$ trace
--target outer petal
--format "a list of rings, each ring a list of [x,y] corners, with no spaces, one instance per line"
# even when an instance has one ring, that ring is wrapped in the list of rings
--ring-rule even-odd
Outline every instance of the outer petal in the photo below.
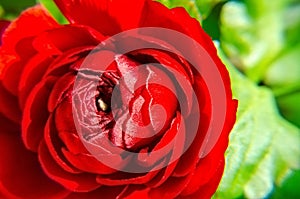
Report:
[[[0,135],[2,131],[4,133],[7,132],[19,132],[20,130],[20,126],[10,120],[1,113],[0,114],[0,122],[1,130]]]
[[[202,186],[195,192],[191,195],[183,196],[180,195],[177,199],[200,199],[198,198],[205,199],[210,199],[215,192],[220,181],[223,173],[224,167],[224,163],[222,162],[219,167],[214,176],[210,180],[209,178],[209,182]]]
[[[2,113],[6,117],[17,124],[19,124],[21,120],[21,112],[18,106],[17,98],[7,91],[2,84],[0,80],[0,97],[1,95],[0,104],[0,113]]]
[[[49,55],[56,54],[60,54],[68,50],[79,47],[90,46],[96,46],[106,38],[93,29],[87,26],[79,25],[66,25],[66,26],[55,28],[45,31],[37,36],[33,44],[36,49],[41,53],[48,53]]]
[[[118,197],[120,198],[129,199],[136,199],[138,198],[149,199],[149,197],[148,193],[150,189],[146,187],[143,185],[128,185],[122,192]]]
[[[18,88],[21,75],[25,66],[30,58],[34,56],[36,52],[33,48],[32,45],[33,38],[32,37],[28,37],[21,40],[15,45],[15,52],[9,51],[11,52],[5,51],[6,44],[3,44],[2,48],[0,64],[2,64],[3,68],[3,70],[0,69],[0,80],[2,80],[3,86],[12,94],[16,96],[18,96]],[[9,47],[11,46],[6,45]]]
[[[51,90],[56,79],[52,77],[53,78],[48,78],[41,82],[32,90],[30,95],[28,98],[24,109],[22,123],[22,135],[25,146],[29,149],[33,151],[37,151],[39,144],[43,137],[45,125],[49,116],[49,112],[47,110],[47,101]]]
[[[118,195],[123,191],[124,187],[125,186],[115,186],[111,187],[107,186],[101,186],[101,187],[97,189],[94,191],[83,193],[78,193],[74,192],[72,193],[64,199],[99,199],[100,197],[104,199],[114,199],[118,198]]]
[[[235,116],[237,105],[237,101],[233,100],[228,102],[228,108],[226,124],[220,137],[218,141],[213,149],[207,156],[200,160],[194,173],[191,180],[188,185],[181,194],[182,198],[187,198],[196,199],[200,196],[205,199],[210,198],[215,191],[221,179],[224,167],[224,153],[227,147],[228,143],[228,135],[233,125],[235,120]]]
[[[6,29],[10,22],[9,21],[1,20],[0,21],[0,47],[2,43],[2,38],[1,40],[2,36],[2,35],[5,29]]]
[[[136,177],[131,177],[135,175],[133,174],[126,173],[124,172],[120,172],[110,175],[108,179],[108,177],[98,176],[97,178],[97,182],[110,186],[122,185],[135,184],[144,184],[150,181],[158,172],[158,170],[156,171],[151,171],[146,174],[141,175],[139,174],[136,175]],[[122,178],[124,179],[119,179]],[[127,178],[129,179],[126,179]]]
[[[149,198],[174,198],[180,194],[189,181],[191,176],[189,175],[187,176],[178,178],[176,177],[170,177],[164,184],[159,187],[152,189],[149,192]]]
[[[49,65],[53,59],[54,58],[47,56],[49,55],[41,54],[35,54],[25,65],[24,70],[20,78],[19,89],[19,91],[18,95],[20,108],[23,110],[27,99],[29,95],[36,85],[41,81],[42,77],[46,70]]]
[[[210,98],[208,95],[208,91],[206,85],[201,77],[195,76],[195,80],[194,89],[196,94],[199,101],[199,105],[200,115],[200,123],[196,137],[194,139],[192,144],[181,158],[173,174],[173,176],[184,176],[194,170],[199,159],[199,152],[204,138],[207,132],[208,125],[210,120],[211,109],[212,108],[206,104],[210,104]],[[193,113],[185,120],[189,121],[189,119],[193,118],[194,114],[198,115],[199,113]],[[189,132],[189,127],[187,124],[187,132]],[[196,109],[194,106],[191,110]]]
[[[80,173],[80,171],[76,169],[73,165],[68,162],[62,152],[62,149],[64,145],[61,141],[58,135],[58,131],[55,125],[55,117],[51,114],[46,124],[44,133],[44,137],[45,143],[47,146],[47,152],[49,152],[56,164],[60,166],[65,172],[76,173]]]
[[[87,25],[99,31],[105,35],[113,35],[122,31],[123,30],[138,27],[139,21],[143,11],[144,0],[127,1],[119,0],[110,1],[108,0],[54,0],[63,13],[71,23]]]
[[[32,41],[30,38],[44,31],[58,26],[54,19],[49,16],[48,13],[39,6],[36,6],[23,12],[19,18],[10,24],[10,26],[6,29],[2,39],[3,44],[2,47],[1,57],[3,56],[0,61],[0,70],[0,79],[7,77],[3,81],[3,85],[11,92],[16,95],[18,87],[19,79],[23,70],[23,68],[28,59],[35,53],[31,45]]]
[[[94,190],[100,187],[101,185],[96,182],[96,178],[94,175],[86,173],[80,174],[75,174],[69,173],[64,170],[59,166],[57,164],[49,152],[49,151],[45,143],[46,142],[41,142],[39,149],[39,159],[41,163],[43,169],[46,174],[52,179],[56,181],[62,185],[66,188],[72,191],[79,192],[86,192]]]
[[[200,43],[204,48],[212,50],[214,46],[210,38],[204,31],[197,20],[193,18],[187,13],[185,9],[181,7],[179,8],[169,9],[160,3],[151,1],[146,1],[143,14],[140,25],[142,27],[158,27],[171,29],[186,34]],[[166,41],[168,41],[168,35],[166,35]]]
[[[43,172],[38,162],[37,157],[34,153],[27,151],[23,145],[19,134],[14,132],[1,130],[0,137],[0,163],[0,193],[4,194],[6,197],[10,197],[14,196],[22,198],[41,198],[47,196],[47,198],[61,198],[69,193],[62,187],[48,178]],[[1,127],[3,126],[2,121],[4,121],[0,118]]]
[[[3,35],[3,44],[5,47],[5,49],[9,50],[13,53],[15,45],[22,39],[28,37],[34,36],[46,30],[59,26],[56,22],[40,5],[33,7],[26,10],[14,21],[12,22]]]

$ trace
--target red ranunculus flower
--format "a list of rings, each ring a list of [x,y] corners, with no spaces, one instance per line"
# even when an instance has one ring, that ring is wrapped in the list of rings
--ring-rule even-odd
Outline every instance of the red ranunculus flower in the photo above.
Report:
[[[183,8],[169,9],[159,3],[149,0],[126,1],[122,0],[54,0],[69,21],[69,25],[60,25],[39,5],[24,11],[16,20],[11,23],[2,36],[2,44],[0,54],[0,155],[0,195],[10,198],[155,198],[210,198],[215,191],[222,176],[224,165],[224,155],[228,142],[228,135],[235,121],[236,102],[232,97],[228,72],[217,56],[215,47],[208,35],[204,33],[197,21],[189,16]],[[155,27],[184,34],[193,40],[180,50],[176,43],[182,41],[178,35],[162,34],[159,38],[137,31],[133,34],[129,33],[117,41],[113,36],[124,31],[144,27]],[[204,73],[213,69],[209,62],[213,63],[221,81],[223,93],[210,88],[211,84],[206,81],[217,82],[215,78],[206,79]],[[225,102],[218,111],[224,111],[222,122],[218,119],[213,105],[218,99]],[[204,55],[197,53],[196,43],[208,53],[210,62],[205,61]],[[191,60],[196,60],[196,65],[201,65],[200,72]],[[221,123],[221,128],[217,129],[217,122]],[[186,58],[186,53],[191,54],[190,59]]]

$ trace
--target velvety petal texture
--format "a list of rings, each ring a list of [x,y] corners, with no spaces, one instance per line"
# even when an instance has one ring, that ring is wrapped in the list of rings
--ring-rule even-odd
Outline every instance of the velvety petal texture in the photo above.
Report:
[[[13,198],[63,198],[72,199],[81,198],[130,199],[143,198],[147,199],[170,198],[210,198],[218,187],[224,168],[224,153],[227,147],[229,134],[235,121],[237,103],[232,97],[228,72],[218,57],[213,43],[197,21],[189,16],[183,8],[169,9],[160,3],[150,0],[125,1],[121,0],[54,0],[61,12],[68,19],[69,24],[59,25],[41,5],[27,9],[13,22],[0,21],[0,127],[0,197]],[[168,35],[157,38],[138,35],[126,38],[118,43],[106,39],[124,31],[144,27],[155,27],[173,30],[185,34],[197,42],[209,55],[220,74],[226,102],[226,111],[224,124],[215,145],[206,156],[199,156],[207,142],[206,138],[210,136],[209,127],[213,116],[212,101],[208,84],[194,66],[177,51]],[[137,49],[126,53],[120,53],[128,46],[140,46],[149,44],[162,47]],[[203,58],[191,48],[191,55],[201,66]],[[198,127],[190,123],[197,118]],[[194,130],[196,136],[189,138]],[[106,69],[102,66],[107,63]]]

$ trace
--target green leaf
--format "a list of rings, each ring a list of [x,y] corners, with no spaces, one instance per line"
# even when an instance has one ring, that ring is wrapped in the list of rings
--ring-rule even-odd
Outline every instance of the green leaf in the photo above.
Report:
[[[190,15],[199,21],[201,21],[202,17],[199,10],[195,0],[188,0],[184,1],[180,0],[156,0],[159,2],[163,4],[169,8],[182,7],[183,7],[187,10]]]
[[[35,0],[21,0],[23,1],[17,0],[1,0],[0,3],[0,17],[6,19],[11,20],[15,18],[25,9],[32,6],[36,4]]]
[[[266,198],[273,190],[276,186],[280,186],[292,171],[300,168],[300,130],[282,118],[278,113],[274,97],[270,89],[262,87],[258,87],[235,69],[219,48],[219,54],[225,64],[229,70],[232,83],[232,87],[234,98],[238,99],[239,103],[237,117],[237,121],[230,135],[230,139],[229,146],[226,152],[226,163],[224,175],[214,198],[226,199],[241,198]]]
[[[185,1],[179,0],[157,0],[170,8],[180,7],[184,7],[190,15],[196,19],[201,23],[204,30],[210,35],[212,39],[216,40],[217,39],[219,40],[220,35],[219,20],[220,16],[220,12],[224,3],[227,1],[225,0],[189,0]]]
[[[63,24],[67,24],[69,23],[62,13],[61,12],[56,5],[53,0],[37,0],[37,2],[43,5],[50,13],[53,17],[54,18],[55,18],[58,23]]]
[[[292,199],[298,199],[300,196],[299,182],[300,182],[300,170],[299,170],[290,175],[289,177],[285,182],[283,186],[282,187],[278,187],[271,197],[273,199],[281,199],[285,198]]]
[[[247,75],[251,79],[256,82],[264,81],[264,76],[270,65],[283,53],[287,53],[295,43],[300,41],[299,37],[300,31],[300,4],[299,0],[278,0],[270,2],[269,0],[245,0],[241,2],[231,1],[224,5],[221,15],[221,45],[225,53],[235,65]]]
[[[289,95],[285,95],[278,97],[277,98],[278,104],[280,108],[282,115],[286,117],[287,119],[295,124],[299,127],[300,127],[300,117],[299,112],[300,114],[300,108],[299,104],[300,100],[300,90],[296,91],[298,92],[287,94]]]
[[[219,27],[220,15],[221,11],[224,4],[224,2],[219,2],[221,3],[216,4],[214,8],[213,8],[208,16],[203,20],[202,25],[202,26],[206,33],[210,35],[213,40],[220,40],[220,25]]]
[[[199,12],[202,14],[203,19],[206,19],[212,11],[215,6],[221,2],[225,2],[227,0],[195,0],[196,4],[198,7]]]
[[[213,9],[218,3],[226,1],[224,0],[188,0],[184,1],[180,0],[158,0],[158,2],[160,2],[164,4],[166,6],[170,8],[180,7],[184,7],[192,17],[196,18],[200,23],[209,16],[209,15]]]
[[[249,78],[256,83],[265,85],[271,88],[275,95],[281,112],[287,119],[300,127],[299,123],[300,113],[299,109],[300,105],[295,99],[294,92],[300,92],[300,69],[299,65],[300,61],[299,57],[300,51],[300,0],[278,0],[271,3],[267,0],[245,0],[243,1],[230,1],[225,4],[221,12],[220,40],[221,46],[225,53],[233,64],[243,72]],[[294,95],[290,97],[287,95]]]
[[[274,88],[298,84],[300,83],[300,69],[299,65],[300,61],[300,42],[297,46],[289,48],[285,53],[283,53],[274,60],[266,72],[264,79],[264,83]],[[287,71],[289,72],[284,72]]]

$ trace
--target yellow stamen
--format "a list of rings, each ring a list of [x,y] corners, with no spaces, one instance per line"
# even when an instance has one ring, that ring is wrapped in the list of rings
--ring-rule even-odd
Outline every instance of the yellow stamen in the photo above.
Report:
[[[108,105],[100,98],[99,100],[98,98],[98,103],[100,108],[101,108],[102,111],[106,111],[108,109]]]

